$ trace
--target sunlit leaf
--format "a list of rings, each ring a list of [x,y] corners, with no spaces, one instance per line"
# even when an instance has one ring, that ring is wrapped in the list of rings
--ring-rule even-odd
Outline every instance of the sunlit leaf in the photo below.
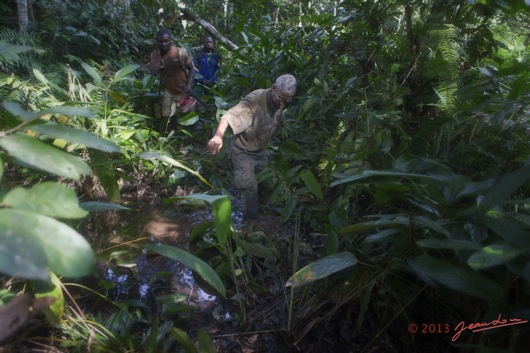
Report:
[[[59,139],[63,139],[72,143],[76,143],[84,145],[87,147],[107,152],[120,152],[120,148],[110,141],[99,138],[95,135],[87,131],[79,130],[52,122],[48,122],[45,124],[36,125],[31,127],[31,130],[38,132],[47,136]]]
[[[475,272],[467,267],[459,266],[425,255],[422,255],[414,260],[409,260],[409,265],[421,278],[426,276],[454,290],[478,297],[498,301],[502,299],[503,293],[501,285],[487,277]]]
[[[10,207],[30,211],[51,217],[59,218],[72,219],[85,217],[88,213],[79,206],[76,192],[72,189],[63,185],[57,184],[53,182],[46,182],[35,185],[30,188],[16,187],[10,190],[5,196],[2,203]]]
[[[146,249],[169,258],[176,260],[193,271],[208,283],[219,293],[223,296],[226,296],[226,291],[222,281],[215,271],[205,262],[201,259],[179,248],[158,243],[156,244],[147,244]]]
[[[167,156],[154,152],[144,152],[137,155],[141,158],[146,159],[157,159],[163,162],[185,170],[200,179],[204,183],[213,189],[215,189],[215,187],[205,179],[200,174],[179,162]]]
[[[489,245],[483,248],[479,251],[473,254],[468,260],[469,265],[476,270],[492,267],[501,264],[505,263],[522,254],[526,251],[525,250],[508,243],[498,243]]]
[[[91,174],[91,170],[87,164],[79,157],[72,155],[50,146],[34,138],[24,135],[13,135],[0,138],[0,147],[4,149],[14,157],[34,168],[60,176],[78,181],[83,174]]]
[[[308,284],[331,275],[346,268],[351,267],[357,264],[357,260],[353,254],[348,252],[343,252],[337,254],[331,255],[315,261],[298,271],[290,277],[285,286],[287,287],[291,286],[295,288]]]
[[[61,323],[64,312],[64,298],[62,289],[61,282],[57,276],[52,272],[50,275],[51,283],[41,282],[35,282],[32,287],[34,288],[36,298],[53,298],[54,300],[51,306],[50,306],[43,311],[47,318],[49,323],[53,325],[57,325]]]
[[[2,254],[0,262],[2,266],[0,271],[7,274],[30,278],[47,280],[49,271],[65,277],[79,277],[93,273],[95,266],[94,255],[90,246],[86,239],[69,226],[52,218],[24,210],[6,209],[0,209],[0,250]]]

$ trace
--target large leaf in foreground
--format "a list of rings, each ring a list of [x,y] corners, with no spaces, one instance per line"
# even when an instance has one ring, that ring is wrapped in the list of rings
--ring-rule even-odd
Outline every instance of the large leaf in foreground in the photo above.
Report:
[[[94,134],[90,132],[76,129],[49,121],[45,124],[35,125],[31,127],[31,129],[47,136],[59,139],[63,139],[72,143],[76,143],[84,145],[87,147],[107,152],[120,152],[120,148],[110,141],[98,137]]]
[[[10,275],[47,280],[49,271],[65,277],[79,277],[93,273],[95,262],[93,251],[85,238],[70,227],[52,218],[27,211],[11,209],[0,209],[0,216],[0,271]]]
[[[496,282],[466,267],[458,266],[426,255],[422,255],[414,260],[409,260],[409,266],[418,274],[420,278],[429,278],[443,284],[452,289],[458,291],[477,297],[498,301],[502,300],[503,292],[502,287]]]
[[[36,185],[30,188],[16,187],[9,191],[3,199],[3,204],[10,207],[30,211],[51,217],[63,218],[68,219],[73,219],[85,217],[88,213],[80,207],[77,196],[74,190],[63,185],[57,184],[53,182],[46,182]]]
[[[176,260],[199,275],[219,293],[223,296],[226,296],[226,290],[220,278],[214,270],[205,262],[201,259],[179,248],[158,243],[156,244],[147,244],[146,249],[169,258]]]
[[[299,287],[329,276],[344,269],[355,265],[358,261],[352,253],[346,252],[331,255],[318,260],[306,266],[291,276],[285,286],[287,287],[291,286],[294,288]]]
[[[30,166],[55,175],[78,181],[83,174],[91,174],[91,168],[80,158],[50,146],[34,138],[24,135],[12,135],[0,138],[0,147],[16,158]]]

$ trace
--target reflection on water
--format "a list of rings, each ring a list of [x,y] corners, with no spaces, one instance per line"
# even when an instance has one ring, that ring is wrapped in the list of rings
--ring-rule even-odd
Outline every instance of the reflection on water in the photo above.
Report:
[[[117,261],[115,267],[107,267],[102,270],[104,280],[113,284],[113,293],[117,299],[144,299],[152,293],[156,296],[171,293],[185,295],[187,304],[201,309],[213,308],[218,298],[201,287],[196,283],[193,272],[188,268],[183,266],[177,261],[158,255],[147,254],[140,249],[130,247],[131,251],[135,251],[136,255],[124,265]],[[196,209],[191,212],[184,212],[172,214],[167,212],[153,212],[149,214],[130,214],[131,219],[124,221],[130,225],[136,223],[136,227],[131,225],[130,229],[137,229],[141,231],[153,241],[175,246],[187,250],[189,233],[194,226],[214,219],[211,209],[207,208]],[[237,206],[231,215],[234,229],[243,227],[242,213]],[[121,243],[126,243],[128,238],[126,234],[120,234],[119,238]],[[115,243],[116,235],[114,234],[111,242]]]

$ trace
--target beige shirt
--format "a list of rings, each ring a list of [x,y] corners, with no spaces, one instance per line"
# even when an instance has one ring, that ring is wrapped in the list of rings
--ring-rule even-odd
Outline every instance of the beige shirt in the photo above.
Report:
[[[271,88],[267,89],[259,89],[252,92],[242,99],[238,104],[227,111],[222,118],[226,119],[234,134],[234,139],[237,146],[248,151],[254,151],[265,148],[278,128],[283,122],[283,108],[275,107],[272,98]]]

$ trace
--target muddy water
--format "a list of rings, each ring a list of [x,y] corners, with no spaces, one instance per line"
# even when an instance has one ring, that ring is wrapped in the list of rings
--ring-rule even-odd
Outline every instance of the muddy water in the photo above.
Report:
[[[209,206],[197,209],[183,207],[160,210],[155,209],[139,212],[123,212],[118,215],[120,221],[118,222],[125,231],[115,230],[109,240],[107,244],[98,244],[103,250],[99,251],[100,263],[100,276],[107,282],[107,287],[112,287],[111,297],[118,300],[131,299],[145,300],[152,296],[157,297],[170,294],[179,295],[183,298],[183,303],[202,311],[211,311],[219,299],[215,293],[199,285],[190,269],[183,266],[177,261],[155,254],[151,254],[142,249],[141,242],[158,242],[188,250],[188,240],[191,229],[195,226],[207,221],[213,221],[213,215]],[[236,229],[242,226],[242,217],[241,212],[235,211],[232,217],[233,225]]]

